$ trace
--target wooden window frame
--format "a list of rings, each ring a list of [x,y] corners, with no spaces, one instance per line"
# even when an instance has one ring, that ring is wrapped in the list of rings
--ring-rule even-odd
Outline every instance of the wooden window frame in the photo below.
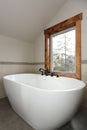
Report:
[[[64,30],[75,26],[76,30],[76,73],[70,73],[72,74],[68,73],[58,73],[59,76],[62,76],[74,78],[81,79],[81,27],[82,13],[79,14],[74,16],[64,21],[49,28],[45,30],[44,29],[45,39],[45,68],[48,68],[48,70],[51,70],[51,41],[50,43],[51,39],[51,35],[55,34],[56,33]]]

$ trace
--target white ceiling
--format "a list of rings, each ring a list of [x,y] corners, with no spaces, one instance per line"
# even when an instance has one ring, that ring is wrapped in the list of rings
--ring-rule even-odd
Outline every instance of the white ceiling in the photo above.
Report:
[[[40,34],[53,17],[54,16],[55,16],[58,11],[58,10],[63,4],[65,0],[0,0],[0,35],[3,35],[11,37],[22,40],[29,42],[34,42],[35,40]]]

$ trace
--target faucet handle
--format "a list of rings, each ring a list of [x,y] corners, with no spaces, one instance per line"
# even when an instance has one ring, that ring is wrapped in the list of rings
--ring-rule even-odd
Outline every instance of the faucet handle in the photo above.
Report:
[[[55,74],[55,72],[51,72],[51,76],[54,76]]]
[[[56,76],[57,77],[59,77],[58,73]]]
[[[41,75],[47,74],[48,72],[48,68],[39,68],[39,70],[41,73]]]

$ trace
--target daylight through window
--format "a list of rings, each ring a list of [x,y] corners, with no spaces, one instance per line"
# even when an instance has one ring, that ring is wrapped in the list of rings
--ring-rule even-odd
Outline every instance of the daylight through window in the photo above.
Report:
[[[76,61],[75,54],[76,56],[75,51],[75,44],[76,46],[75,37],[75,28],[71,28],[66,30],[65,30],[61,32],[51,36],[51,70],[57,72],[71,73],[75,73],[76,69]]]

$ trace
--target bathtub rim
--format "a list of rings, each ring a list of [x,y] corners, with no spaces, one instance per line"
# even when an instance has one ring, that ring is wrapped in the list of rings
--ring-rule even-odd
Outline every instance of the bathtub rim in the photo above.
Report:
[[[16,83],[20,85],[25,86],[29,88],[34,89],[41,92],[45,91],[46,92],[68,92],[77,91],[85,88],[86,87],[86,83],[85,85],[84,81],[76,79],[79,83],[79,81],[83,84],[79,87],[66,89],[48,89],[44,88],[46,89],[42,88],[38,88],[34,86],[25,84],[26,83],[23,83],[9,79],[8,77],[12,76],[21,75],[40,75],[42,74],[28,73],[19,73],[21,74],[17,73],[19,74],[13,74],[5,75],[3,78],[4,81],[5,79],[11,82]],[[65,77],[59,76],[63,78],[74,79],[76,78],[71,78]],[[59,78],[59,77],[58,77],[58,78]]]

